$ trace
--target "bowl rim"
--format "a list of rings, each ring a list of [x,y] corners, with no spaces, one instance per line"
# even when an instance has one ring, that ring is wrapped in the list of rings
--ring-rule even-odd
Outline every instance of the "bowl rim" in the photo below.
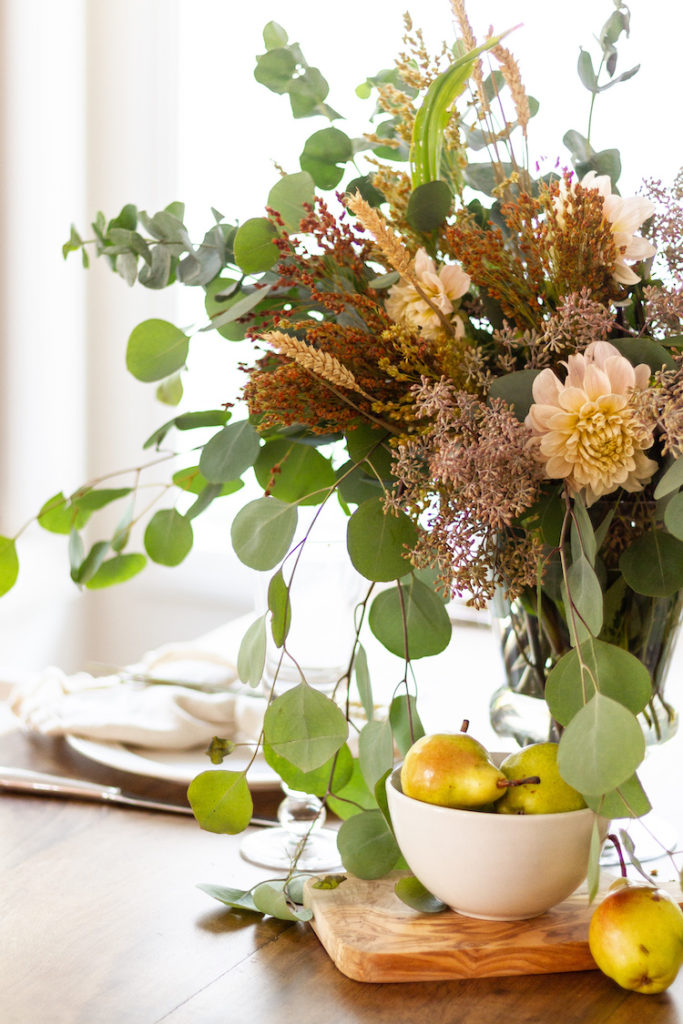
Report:
[[[549,819],[559,822],[577,815],[603,817],[589,807],[581,808],[572,811],[532,814],[497,814],[493,812],[485,812],[460,808],[453,808],[420,800],[403,793],[400,782],[401,761],[388,776],[386,782],[387,790],[391,787],[399,800],[429,808],[435,813],[443,816],[464,817],[482,821],[482,815],[489,821],[493,816],[497,821],[509,823],[517,821],[518,825],[506,824],[500,827],[507,828],[533,827],[533,824],[518,824],[522,822],[531,823]]]

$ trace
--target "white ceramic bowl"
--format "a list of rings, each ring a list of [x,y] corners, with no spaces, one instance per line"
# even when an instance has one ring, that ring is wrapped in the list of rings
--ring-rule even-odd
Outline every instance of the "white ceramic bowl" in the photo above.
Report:
[[[412,872],[427,889],[453,909],[464,915],[493,920],[518,920],[537,916],[564,900],[585,880],[593,825],[596,815],[589,809],[555,814],[511,815],[453,809],[434,805],[408,797],[402,793],[398,767],[387,780],[388,805],[397,842]],[[606,838],[609,822],[599,818],[600,838]]]

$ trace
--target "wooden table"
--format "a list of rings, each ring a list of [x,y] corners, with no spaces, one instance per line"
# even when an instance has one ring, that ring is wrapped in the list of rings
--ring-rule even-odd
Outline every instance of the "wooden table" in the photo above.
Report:
[[[597,971],[576,973],[463,981],[372,985],[351,981],[337,971],[309,926],[231,913],[196,887],[199,882],[249,886],[269,873],[247,864],[239,855],[239,838],[203,833],[191,818],[49,798],[5,795],[0,797],[0,1021],[4,1024],[211,1024],[253,1024],[257,1022],[329,1024],[425,1024],[541,1024],[555,1020],[564,1024],[672,1023],[683,1019],[683,971],[669,992],[656,997],[626,993]],[[98,766],[71,751],[62,740],[28,738],[10,727],[0,737],[0,762],[112,782],[163,799],[182,799],[182,789],[167,783],[154,783]],[[258,800],[257,813],[272,814],[278,794],[264,794]]]

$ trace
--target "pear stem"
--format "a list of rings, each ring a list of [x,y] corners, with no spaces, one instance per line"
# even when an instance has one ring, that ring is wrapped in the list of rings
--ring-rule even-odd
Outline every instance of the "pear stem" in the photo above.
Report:
[[[469,719],[463,719],[460,729],[460,732],[465,733],[467,733],[468,729],[469,729],[470,721]]]
[[[506,788],[528,784],[540,784],[540,777],[536,776],[531,776],[520,779],[499,779],[496,784],[498,788]]]
[[[627,868],[619,839],[615,834],[608,834],[607,838],[613,845],[616,851],[619,860],[621,877],[626,878],[627,876]]]

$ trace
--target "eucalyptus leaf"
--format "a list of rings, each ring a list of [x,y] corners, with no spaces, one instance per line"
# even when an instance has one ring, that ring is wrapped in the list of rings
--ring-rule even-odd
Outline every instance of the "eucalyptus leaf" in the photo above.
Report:
[[[19,563],[14,539],[2,536],[0,539],[0,596],[8,592],[14,585],[18,577],[19,569]]]
[[[286,786],[297,792],[309,793],[321,798],[341,790],[349,783],[353,774],[354,760],[348,745],[344,744],[331,758],[318,768],[306,773],[275,752],[268,742],[263,744],[263,754],[267,763],[279,776]]]
[[[360,505],[350,518],[347,528],[347,546],[352,563],[360,574],[371,581],[390,581],[404,575],[410,568],[410,552],[417,541],[417,531],[412,521],[406,514],[387,511],[382,500],[371,498]]]
[[[310,445],[301,444],[288,440],[278,439],[267,443],[261,447],[254,465],[254,470],[257,480],[262,487],[275,497],[287,502],[296,502],[302,505],[316,505],[321,503],[335,484],[335,473],[330,460]]]
[[[364,647],[358,643],[354,661],[354,665],[356,684],[361,702],[368,722],[372,721],[374,716],[374,705],[371,682],[368,666],[367,655]]]
[[[126,354],[126,364],[129,371],[136,379],[145,382],[152,382],[168,377],[185,365],[189,349],[189,339],[185,333],[167,321],[159,319],[148,319],[137,325],[130,334]]]
[[[636,592],[647,596],[660,597],[670,596],[683,587],[683,542],[670,534],[660,530],[655,529],[641,535],[621,554],[619,567],[628,585]]]
[[[276,647],[281,648],[284,644],[289,631],[291,620],[291,606],[289,588],[285,582],[282,571],[278,570],[270,581],[268,588],[268,607],[271,614],[271,631]]]
[[[658,482],[654,492],[654,498],[658,500],[663,497],[679,489],[683,484],[683,458],[679,458],[674,461],[666,470]]]
[[[234,260],[244,274],[252,275],[269,270],[280,258],[279,248],[273,243],[278,231],[267,218],[251,218],[238,228],[234,241]]]
[[[248,419],[228,424],[208,441],[203,449],[199,464],[201,472],[209,483],[223,483],[237,479],[255,462],[260,450],[260,439],[258,433]]]
[[[314,181],[306,171],[302,171],[282,177],[271,189],[268,196],[267,204],[268,208],[276,210],[283,219],[285,229],[291,233],[299,233],[301,221],[306,214],[305,205],[312,206],[315,195]]]
[[[593,902],[598,893],[600,881],[600,864],[599,862],[602,844],[599,827],[599,819],[596,817],[593,822],[591,833],[587,871],[587,882],[589,903]]]
[[[337,844],[345,869],[361,879],[373,879],[382,877],[394,867],[400,856],[398,845],[380,810],[368,810],[355,815],[344,822],[339,829]]]
[[[565,729],[558,746],[558,768],[565,781],[583,794],[598,795],[612,791],[627,781],[642,762],[645,751],[645,741],[638,719],[623,705],[601,693],[597,693],[575,715]]]
[[[389,718],[394,741],[399,751],[400,756],[404,757],[407,752],[416,741],[426,734],[417,710],[416,700],[413,695],[401,694],[393,698],[390,705]]]
[[[392,653],[401,658],[406,657],[406,640],[408,648],[407,654],[412,660],[437,654],[446,649],[452,634],[451,623],[441,598],[429,587],[412,576],[409,586],[396,587],[380,592],[371,605],[369,617],[369,625],[374,636]],[[403,616],[405,608],[405,629]]]
[[[253,891],[253,899],[257,909],[266,914],[282,920],[295,921],[308,921],[313,917],[311,909],[297,906],[288,900],[283,889],[284,881],[281,882],[264,882],[256,886]]]
[[[525,369],[506,374],[497,378],[492,382],[489,393],[491,398],[501,398],[511,406],[517,419],[523,422],[533,402],[533,384],[540,371],[535,369]]]
[[[298,518],[296,506],[287,504],[271,497],[263,497],[248,503],[237,515],[233,521],[231,532],[231,538],[234,550],[242,562],[251,568],[264,571],[274,568],[284,557],[288,551],[296,530]]]
[[[597,797],[593,796],[586,796],[586,803],[597,813],[608,819],[629,818],[638,818],[648,813],[652,809],[651,804],[636,773],[615,790]]]
[[[346,820],[366,810],[377,809],[377,801],[375,796],[368,788],[361,771],[358,759],[352,759],[352,774],[348,782],[332,796],[328,797],[326,803],[329,808],[339,819]]]
[[[40,526],[47,531],[65,535],[69,534],[72,529],[81,530],[90,517],[91,512],[79,506],[73,506],[62,492],[58,492],[44,503],[38,515],[37,520]]]
[[[266,618],[265,614],[255,620],[248,628],[242,639],[238,653],[237,664],[238,675],[241,681],[253,687],[258,686],[262,678],[265,664],[267,643],[266,624]]]
[[[306,772],[314,770],[330,759],[345,743],[348,733],[348,727],[344,714],[334,701],[303,682],[277,697],[269,704],[264,717],[265,738],[275,753],[283,757],[296,767]]]
[[[253,814],[253,803],[244,773],[220,769],[204,771],[194,778],[190,784],[187,792],[188,800],[197,821],[204,830],[220,834],[236,834],[243,831],[248,825]]]
[[[132,578],[144,569],[147,563],[146,555],[139,553],[129,553],[127,554],[119,554],[102,562],[94,575],[86,584],[87,589],[101,589],[124,582]]]
[[[552,717],[562,725],[567,725],[587,702],[598,692],[622,704],[635,715],[643,710],[651,697],[651,682],[648,670],[634,655],[620,647],[593,639],[585,642],[577,649],[571,650],[562,657],[547,675],[545,697]]]
[[[244,891],[239,889],[215,885],[208,883],[199,883],[196,887],[205,892],[213,898],[229,907],[236,909],[260,913],[254,902],[251,890]]]
[[[429,233],[439,228],[446,218],[452,206],[453,198],[451,191],[446,182],[439,180],[426,182],[415,189],[410,196],[406,212],[407,219],[411,226],[420,232]]]
[[[381,721],[374,720],[366,723],[358,736],[359,759],[362,773],[369,789],[373,790],[378,780],[384,776],[393,766],[393,739],[391,726],[388,720]]]
[[[603,591],[595,571],[586,557],[582,555],[568,567],[566,585],[574,608],[581,621],[575,623],[571,613],[569,617],[572,630],[575,628],[581,640],[585,638],[586,629],[594,636],[599,635],[603,621]]]
[[[664,514],[664,522],[669,533],[679,540],[683,542],[683,492],[679,492],[673,496],[667,505]]]
[[[193,546],[193,528],[187,517],[181,514],[175,509],[164,509],[157,511],[147,525],[144,535],[144,544],[146,552],[153,561],[159,564],[167,566],[174,566],[183,561]]]
[[[446,904],[427,890],[419,880],[413,876],[404,876],[397,881],[394,887],[395,894],[401,901],[419,913],[439,913],[448,909]]]

